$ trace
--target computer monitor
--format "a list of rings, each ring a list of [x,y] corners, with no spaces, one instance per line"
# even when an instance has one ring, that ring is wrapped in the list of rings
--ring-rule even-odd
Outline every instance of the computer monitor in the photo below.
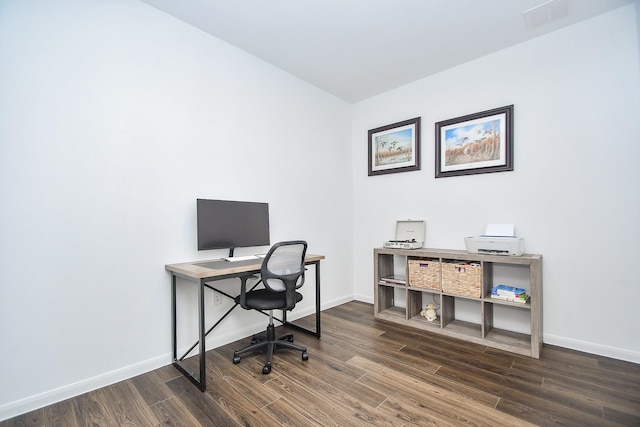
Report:
[[[269,220],[269,210],[268,203],[238,201],[220,200],[197,199],[197,228],[198,250],[223,249],[229,249],[229,256],[233,256],[234,249],[238,247],[250,247],[270,245]]]

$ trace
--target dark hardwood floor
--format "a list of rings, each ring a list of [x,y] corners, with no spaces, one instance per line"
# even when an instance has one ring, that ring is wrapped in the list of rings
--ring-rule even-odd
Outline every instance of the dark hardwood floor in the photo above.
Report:
[[[276,354],[271,374],[262,376],[263,355],[246,356],[238,366],[231,363],[232,352],[248,343],[244,340],[208,352],[207,392],[202,393],[170,365],[107,387],[1,422],[0,427],[23,426],[358,426],[366,425],[409,426],[435,425],[448,426],[521,426],[525,425],[602,426],[640,426],[640,365],[545,345],[540,360],[528,358],[441,336],[373,320],[371,305],[355,301],[323,311],[321,340],[296,332],[295,340],[309,347],[310,359],[303,363],[299,353],[283,349]]]

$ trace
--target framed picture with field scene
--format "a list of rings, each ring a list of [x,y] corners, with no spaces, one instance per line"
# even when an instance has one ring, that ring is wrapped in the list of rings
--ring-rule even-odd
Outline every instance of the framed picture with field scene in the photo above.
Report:
[[[410,171],[420,170],[420,117],[411,119],[374,129],[368,130],[368,176]]]
[[[435,178],[507,171],[513,171],[513,105],[502,107],[435,123]]]

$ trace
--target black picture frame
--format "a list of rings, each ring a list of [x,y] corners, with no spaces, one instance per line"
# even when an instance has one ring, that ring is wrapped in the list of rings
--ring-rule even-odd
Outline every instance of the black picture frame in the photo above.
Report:
[[[368,175],[371,176],[394,173],[420,170],[420,117],[416,117],[411,119],[373,129],[368,131]]]
[[[514,105],[500,107],[435,123],[435,178],[509,171],[513,171],[513,117]]]

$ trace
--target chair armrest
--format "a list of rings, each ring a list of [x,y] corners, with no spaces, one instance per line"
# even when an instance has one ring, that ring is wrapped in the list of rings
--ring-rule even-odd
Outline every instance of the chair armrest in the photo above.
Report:
[[[249,274],[251,275],[242,276],[240,277],[241,283],[241,289],[240,298],[239,302],[242,308],[247,309],[246,304],[247,282],[248,279],[256,279],[259,277],[253,274]],[[257,284],[253,287],[257,286]]]

